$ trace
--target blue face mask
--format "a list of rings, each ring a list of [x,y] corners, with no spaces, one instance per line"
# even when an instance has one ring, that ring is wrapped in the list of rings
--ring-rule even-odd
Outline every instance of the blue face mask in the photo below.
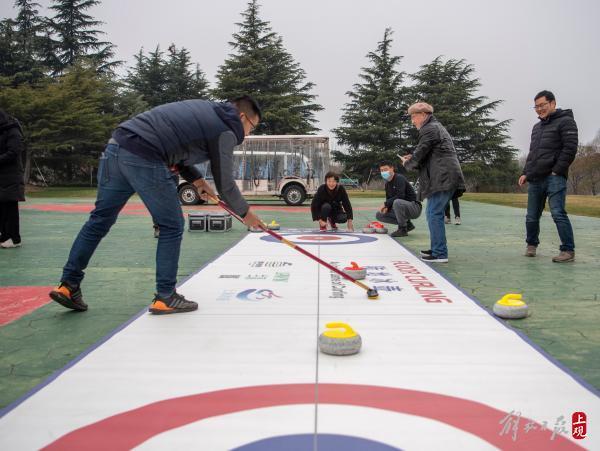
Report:
[[[380,173],[382,178],[387,181],[391,179],[391,173],[388,171],[381,171]]]

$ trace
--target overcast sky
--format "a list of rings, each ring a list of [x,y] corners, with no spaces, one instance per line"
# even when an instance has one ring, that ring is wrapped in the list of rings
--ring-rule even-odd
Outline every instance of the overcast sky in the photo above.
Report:
[[[325,109],[316,115],[323,134],[331,135],[330,130],[339,124],[341,109],[348,99],[345,93],[357,82],[360,68],[367,65],[366,54],[375,49],[387,26],[394,30],[393,53],[404,57],[399,68],[410,73],[441,55],[449,58],[464,59],[474,66],[482,84],[480,93],[492,100],[501,99],[505,101],[495,114],[496,120],[513,119],[510,131],[512,143],[523,152],[527,152],[531,128],[537,119],[532,107],[534,94],[547,88],[555,93],[559,107],[573,109],[582,144],[591,141],[600,129],[600,0],[506,0],[502,1],[470,0],[438,0],[416,1],[386,0],[261,0],[261,18],[270,22],[273,30],[283,37],[284,45],[305,71],[308,79],[316,84],[314,92]],[[101,4],[89,12],[104,23],[102,29],[117,47],[117,58],[131,63],[139,48],[152,49],[158,44],[165,50],[172,42],[178,47],[186,47],[214,86],[216,71],[231,50],[229,43],[248,0],[102,0]],[[10,1],[0,2],[1,17],[15,17]],[[51,5],[51,0],[37,0],[44,7]]]

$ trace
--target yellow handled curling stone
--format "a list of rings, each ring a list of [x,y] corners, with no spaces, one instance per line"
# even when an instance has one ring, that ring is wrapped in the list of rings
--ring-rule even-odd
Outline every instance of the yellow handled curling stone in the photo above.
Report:
[[[270,230],[279,230],[281,225],[274,220],[272,220],[271,223],[267,224],[267,228]]]
[[[493,307],[493,313],[497,316],[504,319],[519,319],[527,317],[529,314],[529,310],[527,304],[522,299],[522,295],[515,293],[508,293],[495,303]]]
[[[320,351],[326,354],[340,356],[356,354],[360,351],[362,344],[361,336],[346,323],[334,322],[326,324],[327,330],[320,335],[318,341]]]

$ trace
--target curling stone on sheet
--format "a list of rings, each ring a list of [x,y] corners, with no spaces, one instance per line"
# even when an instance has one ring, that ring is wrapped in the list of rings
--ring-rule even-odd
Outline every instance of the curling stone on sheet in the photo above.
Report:
[[[351,262],[351,266],[343,268],[343,272],[356,280],[361,280],[366,278],[366,269],[362,267],[361,267],[355,262]]]
[[[527,304],[522,299],[522,294],[509,293],[504,296],[493,305],[493,313],[500,318],[509,319],[518,319],[527,317],[529,314],[529,310]]]
[[[362,344],[362,340],[359,334],[352,329],[348,324],[342,323],[327,323],[326,326],[327,329],[320,335],[318,341],[320,351],[326,354],[339,356],[356,354],[360,351]]]
[[[373,227],[375,231],[375,233],[383,234],[387,234],[388,233],[388,229],[381,223],[379,222],[375,222],[371,224],[373,224]]]
[[[259,233],[264,231],[261,228],[257,227],[248,227],[247,230],[254,233]]]
[[[267,224],[267,228],[270,230],[280,230],[280,224],[278,223],[274,220],[272,220],[271,223]]]
[[[363,227],[362,232],[367,234],[371,234],[376,232],[375,231],[373,227],[372,228],[371,223],[370,223]]]

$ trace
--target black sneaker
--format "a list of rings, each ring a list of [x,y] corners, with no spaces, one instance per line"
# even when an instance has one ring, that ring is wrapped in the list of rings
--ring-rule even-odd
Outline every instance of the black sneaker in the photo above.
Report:
[[[61,284],[55,289],[50,292],[49,295],[52,300],[67,308],[78,311],[86,311],[88,308],[87,304],[83,301],[81,290],[79,286],[75,287],[67,282],[61,282]]]
[[[181,313],[194,311],[198,309],[198,304],[192,301],[188,301],[184,296],[174,292],[168,299],[162,299],[156,294],[148,311],[154,314],[162,314]]]
[[[421,258],[422,260],[427,262],[442,263],[446,263],[448,262],[448,258],[446,257],[436,257],[432,255],[428,255],[426,256],[422,256]]]
[[[420,256],[431,256],[432,254],[432,250],[430,249],[428,250],[421,250],[420,252]]]
[[[407,232],[409,232],[415,229],[415,227],[413,223],[412,224],[411,220],[408,220],[407,223]]]
[[[406,227],[399,227],[395,232],[391,233],[391,237],[403,237],[408,236],[407,229]]]

